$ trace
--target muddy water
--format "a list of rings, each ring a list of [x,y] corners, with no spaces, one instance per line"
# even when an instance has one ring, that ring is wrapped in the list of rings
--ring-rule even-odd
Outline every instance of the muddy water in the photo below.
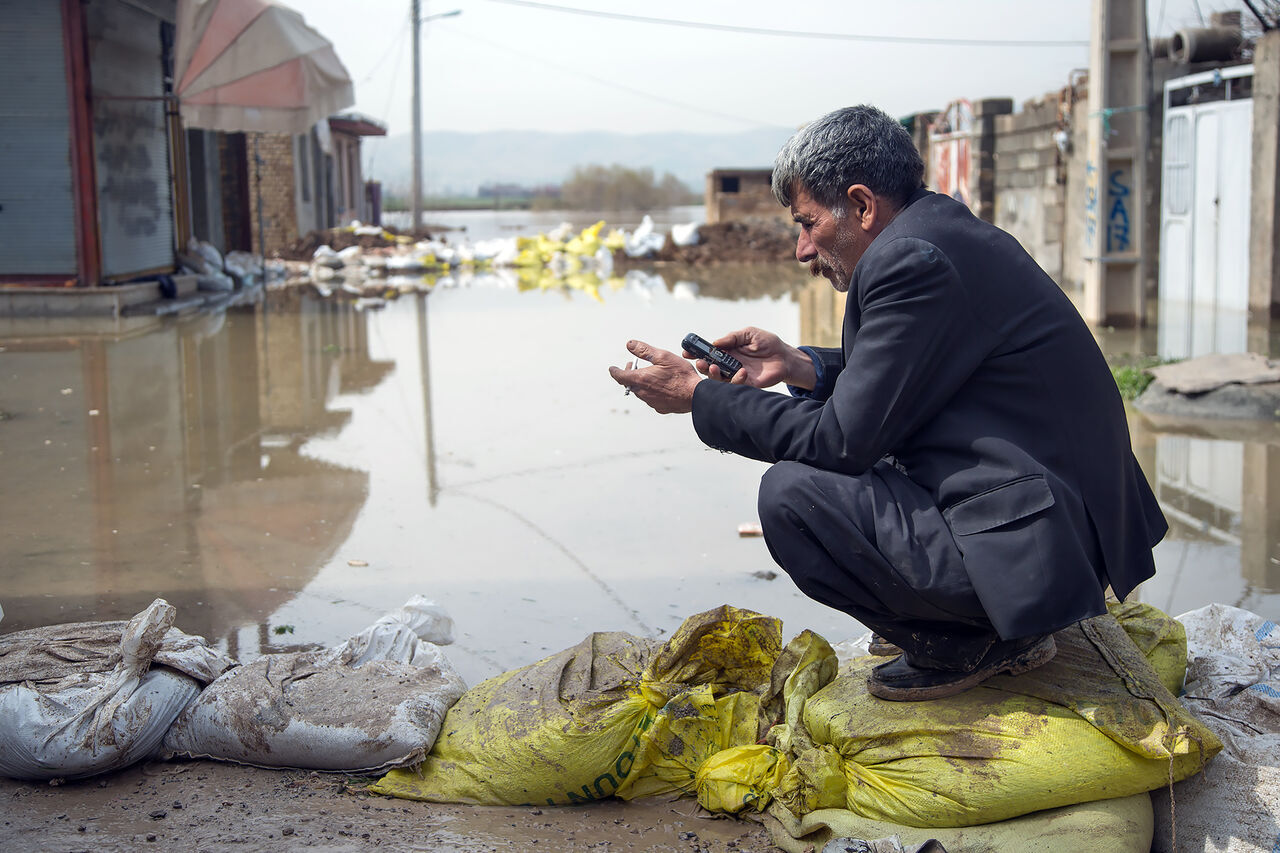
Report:
[[[271,295],[267,305],[212,316],[99,322],[5,320],[0,330],[0,632],[58,622],[129,617],[159,595],[178,607],[178,624],[239,656],[336,643],[419,592],[447,606],[459,628],[450,656],[468,684],[558,651],[597,629],[664,636],[690,614],[725,602],[779,616],[788,636],[809,627],[835,642],[859,634],[863,627],[804,598],[774,566],[760,538],[739,538],[738,524],[756,522],[755,493],[763,465],[707,450],[694,436],[688,416],[657,416],[610,381],[605,368],[626,361],[623,343],[632,336],[672,348],[691,329],[709,337],[749,323],[772,328],[788,339],[832,343],[838,335],[829,289],[786,267],[634,275],[618,287],[524,292],[491,280],[399,298],[374,311],[300,292]],[[1219,600],[1280,620],[1280,440],[1274,427],[1154,423],[1134,415],[1135,448],[1174,526],[1156,552],[1161,571],[1141,596],[1175,614]],[[1103,336],[1104,347],[1141,352],[1144,340]]]

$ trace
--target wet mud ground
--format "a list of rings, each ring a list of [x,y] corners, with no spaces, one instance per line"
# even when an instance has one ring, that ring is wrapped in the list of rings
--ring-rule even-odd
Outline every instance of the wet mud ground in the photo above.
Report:
[[[362,789],[374,779],[312,772],[268,770],[207,761],[144,763],[114,774],[56,785],[0,780],[0,846],[8,853],[35,851],[113,851],[117,850],[250,851],[306,849],[324,851],[402,850],[445,851],[654,851],[658,853],[719,853],[775,850],[764,828],[753,821],[711,817],[691,800],[622,802],[616,800],[571,807],[481,807],[431,804],[370,795]]]

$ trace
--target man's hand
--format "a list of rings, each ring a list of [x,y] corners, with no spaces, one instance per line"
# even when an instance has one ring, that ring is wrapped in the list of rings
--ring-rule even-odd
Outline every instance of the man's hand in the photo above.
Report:
[[[717,365],[709,365],[703,358],[696,361],[696,370],[713,379],[764,388],[783,382],[811,390],[817,381],[812,361],[804,352],[784,342],[775,334],[752,326],[717,338],[712,344],[737,358],[744,365],[731,380],[724,379]]]
[[[619,384],[629,388],[633,394],[660,414],[691,412],[694,389],[701,379],[692,366],[678,355],[667,351],[654,348],[643,342],[634,340],[627,343],[627,350],[638,358],[650,362],[651,366],[635,370],[609,367],[610,376]]]

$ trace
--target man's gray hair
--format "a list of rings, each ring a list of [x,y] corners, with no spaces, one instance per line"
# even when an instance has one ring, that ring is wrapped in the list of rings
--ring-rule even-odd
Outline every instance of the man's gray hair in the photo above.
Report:
[[[900,206],[924,183],[924,163],[909,133],[902,124],[877,108],[869,105],[858,105],[834,111],[803,127],[785,143],[775,159],[772,175],[772,193],[783,206],[790,207],[796,189],[802,188],[817,202],[841,215],[846,208],[848,187],[862,183],[875,193]]]

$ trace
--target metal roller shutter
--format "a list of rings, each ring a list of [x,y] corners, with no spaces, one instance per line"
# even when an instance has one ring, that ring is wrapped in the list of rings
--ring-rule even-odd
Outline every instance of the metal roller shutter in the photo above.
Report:
[[[146,271],[174,266],[174,227],[168,141],[164,101],[160,19],[120,0],[95,0],[87,6],[87,27],[90,46],[90,74],[93,86],[93,116],[103,277],[120,278]]]
[[[23,0],[0,0],[0,109],[0,275],[77,274],[70,145],[70,125],[60,3]]]

